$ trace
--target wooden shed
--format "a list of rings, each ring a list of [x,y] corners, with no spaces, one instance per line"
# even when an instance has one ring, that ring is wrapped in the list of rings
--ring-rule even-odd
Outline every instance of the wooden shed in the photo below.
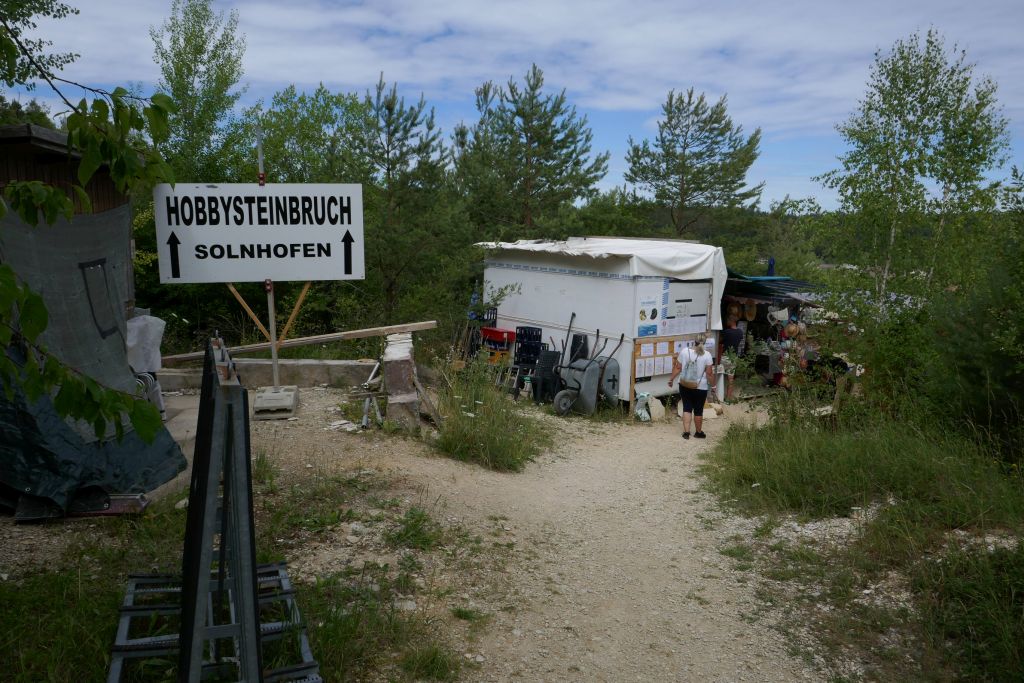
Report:
[[[0,190],[12,181],[27,180],[37,180],[65,190],[70,198],[75,199],[70,186],[76,181],[80,156],[76,151],[68,152],[67,135],[62,132],[31,124],[0,126]],[[117,191],[106,168],[101,168],[93,175],[85,189],[92,202],[92,213],[99,213],[128,203],[128,197]],[[76,204],[76,213],[81,211],[81,207]]]
[[[63,132],[32,124],[0,126],[0,193],[13,181],[40,181],[63,190],[74,203],[76,215],[84,212],[71,187],[76,181],[81,154],[68,148],[67,135]],[[91,214],[98,215],[122,207],[129,203],[129,197],[117,190],[110,176],[109,170],[104,166],[97,170],[84,188],[92,203]],[[125,294],[126,298],[125,305],[129,308],[134,305],[134,280],[129,257],[126,264]],[[129,254],[133,253],[130,219],[124,226],[124,245]]]

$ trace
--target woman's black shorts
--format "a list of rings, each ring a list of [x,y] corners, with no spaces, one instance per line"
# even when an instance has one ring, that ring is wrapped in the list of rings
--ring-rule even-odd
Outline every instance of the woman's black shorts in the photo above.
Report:
[[[702,417],[705,403],[708,391],[707,389],[690,389],[680,385],[679,392],[683,405],[683,412],[690,413],[698,417]]]

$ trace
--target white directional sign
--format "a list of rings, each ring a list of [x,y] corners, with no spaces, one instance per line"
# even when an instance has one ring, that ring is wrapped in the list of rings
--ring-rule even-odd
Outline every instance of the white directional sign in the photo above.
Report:
[[[173,187],[165,183],[154,188],[154,206],[158,247],[160,279],[162,283],[207,283],[220,282],[365,279],[362,193],[360,185],[351,184],[188,184],[179,183]]]

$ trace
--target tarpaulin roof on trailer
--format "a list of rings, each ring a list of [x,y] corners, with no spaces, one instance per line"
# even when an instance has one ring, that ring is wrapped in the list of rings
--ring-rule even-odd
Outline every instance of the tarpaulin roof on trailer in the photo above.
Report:
[[[728,273],[722,248],[693,242],[675,240],[571,237],[563,241],[520,240],[515,242],[497,242],[481,243],[477,245],[489,249],[553,254],[596,259],[627,259],[629,275],[635,276],[651,276],[666,277],[689,281],[696,280],[707,280],[712,282],[712,295],[713,299],[711,329],[722,329],[720,308],[716,303],[721,301],[727,279]]]
[[[730,269],[728,273],[728,281],[726,287],[726,294],[738,298],[744,297],[777,300],[791,299],[805,303],[813,303],[816,297],[816,293],[822,289],[819,285],[785,276],[754,276],[740,274]]]

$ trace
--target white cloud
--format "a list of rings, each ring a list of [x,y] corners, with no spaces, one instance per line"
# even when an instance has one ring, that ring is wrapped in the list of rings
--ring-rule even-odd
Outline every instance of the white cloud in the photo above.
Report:
[[[1001,0],[970,4],[951,0],[870,0],[844,4],[805,0],[774,3],[649,0],[499,1],[457,0],[426,3],[419,0],[294,0],[290,2],[216,1],[218,10],[236,9],[248,44],[245,61],[248,100],[268,96],[289,84],[310,89],[322,81],[331,89],[363,91],[373,86],[381,72],[411,99],[422,92],[442,109],[463,111],[448,118],[473,120],[472,89],[488,79],[504,84],[512,75],[519,80],[534,61],[544,69],[549,88],[564,88],[580,112],[632,112],[632,124],[618,131],[602,131],[594,149],[621,149],[627,136],[646,137],[668,90],[694,87],[714,98],[728,93],[731,115],[749,131],[761,126],[767,140],[784,141],[799,153],[807,136],[832,136],[835,157],[841,148],[833,126],[853,112],[864,89],[875,49],[887,50],[895,40],[933,26],[966,50],[980,72],[996,79],[1006,115],[1015,123],[1014,138],[1019,147],[1024,123],[1024,81],[1018,76],[1024,53],[1018,30],[1024,23],[1024,2]],[[81,15],[40,26],[58,50],[75,50],[83,56],[65,71],[69,78],[87,83],[109,85],[141,80],[151,88],[159,78],[148,30],[166,19],[169,0],[92,0],[80,3]],[[768,178],[768,192],[779,197],[800,173]],[[805,168],[807,177],[823,169]]]

